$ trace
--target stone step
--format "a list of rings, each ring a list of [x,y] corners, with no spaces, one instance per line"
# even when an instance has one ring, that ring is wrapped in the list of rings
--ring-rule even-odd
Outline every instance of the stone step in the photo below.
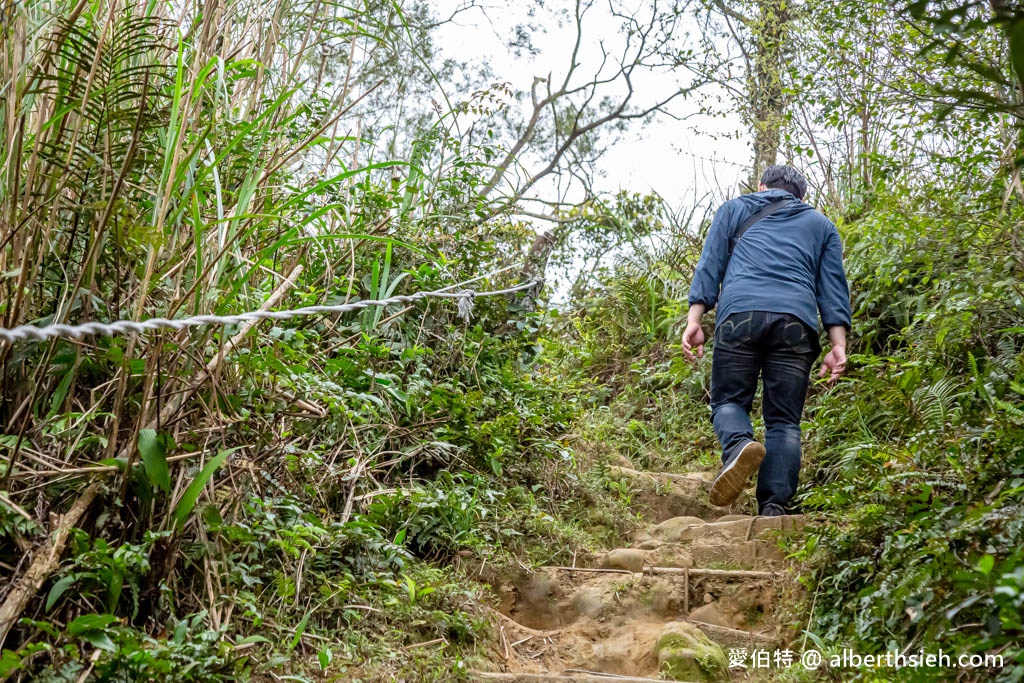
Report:
[[[752,649],[752,648],[778,645],[778,640],[771,636],[714,624],[692,618],[688,618],[682,621],[696,626],[710,638],[721,646]]]
[[[639,548],[626,548],[613,550],[594,559],[593,568],[626,571],[633,573],[649,572],[653,569],[663,568],[710,569],[786,571],[787,565],[784,553],[774,544],[763,538],[729,544],[707,543],[700,540],[688,543],[645,543]]]
[[[515,589],[515,594],[506,599],[503,613],[519,624],[534,629],[557,629],[583,621],[610,621],[628,617],[660,622],[684,619],[709,604],[717,605],[711,614],[703,617],[703,621],[731,628],[756,629],[760,618],[774,610],[771,600],[780,592],[776,587],[780,582],[789,583],[790,574],[785,572],[656,567],[646,569],[644,573],[598,571],[587,568],[543,568]]]
[[[729,680],[725,647],[777,647],[793,636],[778,621],[778,611],[802,589],[793,581],[795,574],[777,543],[779,535],[804,529],[803,516],[757,517],[739,513],[752,510],[753,502],[748,492],[731,508],[716,508],[707,503],[710,476],[642,472],[623,465],[608,468],[610,477],[629,481],[635,507],[658,523],[635,535],[636,547],[617,549],[586,560],[590,566],[541,568],[500,588],[502,599],[500,640],[491,667],[500,671],[472,673],[471,680],[537,683],[562,681],[579,683]]]
[[[643,550],[645,567],[700,568],[712,568],[752,570],[780,570],[786,567],[785,554],[772,542],[760,538],[747,541],[739,541],[726,545],[714,543],[707,543],[700,540],[689,543],[668,543]]]
[[[691,681],[722,680],[728,677],[727,658],[723,649],[697,625],[681,620],[654,621],[640,614],[606,620],[586,620],[558,630],[539,632],[506,622],[503,626],[497,650],[501,671],[514,671],[517,675],[587,677],[606,679],[651,679],[661,674],[663,680]]]
[[[646,479],[651,480],[672,481],[683,485],[690,486],[702,487],[707,479],[700,474],[685,474],[662,472],[654,472],[643,470],[638,470],[631,467],[613,465],[608,467],[610,472],[633,478]]]
[[[705,521],[691,514],[667,519],[637,534],[637,541],[655,540],[667,542],[686,542],[702,538],[724,543],[732,542],[737,540],[746,541],[756,538],[767,538],[776,533],[782,533],[800,531],[805,528],[805,519],[803,515],[788,515],[776,517],[751,516],[747,515],[727,515],[720,517],[715,521]]]
[[[785,556],[776,543],[777,535],[803,527],[803,516],[771,517],[755,517],[739,515],[728,515],[714,522],[706,522],[694,516],[681,516],[668,519],[638,534],[636,547],[616,549],[595,557],[588,566],[639,572],[650,567],[760,569],[781,569],[785,567]]]
[[[727,512],[747,512],[752,506],[750,495],[744,494],[729,508],[712,507],[706,494],[712,480],[694,474],[686,475],[656,472],[647,472],[625,467],[611,466],[607,470],[610,478],[628,482],[633,490],[633,510],[656,522],[683,515],[709,519],[716,518]]]

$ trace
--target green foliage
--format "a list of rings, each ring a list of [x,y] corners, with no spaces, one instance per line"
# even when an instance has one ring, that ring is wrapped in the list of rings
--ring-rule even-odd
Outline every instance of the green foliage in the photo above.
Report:
[[[446,301],[240,327],[7,346],[0,350],[0,477],[0,563],[5,581],[24,571],[25,549],[51,537],[45,523],[68,509],[87,481],[102,481],[102,493],[70,536],[69,553],[7,638],[0,673],[16,681],[460,679],[486,641],[479,568],[567,561],[617,540],[631,524],[632,489],[608,474],[621,455],[640,467],[672,471],[714,468],[719,457],[708,417],[709,361],[686,365],[677,348],[689,280],[700,246],[697,207],[682,219],[657,198],[625,191],[556,211],[552,253],[534,254],[535,226],[509,218],[514,206],[488,195],[514,163],[493,139],[458,134],[463,117],[505,116],[515,92],[500,82],[457,101],[427,107],[454,64],[436,64],[428,3],[272,6],[274,30],[242,3],[212,15],[159,2],[143,6],[28,2],[4,11],[0,129],[0,309],[5,325],[184,315],[332,304],[431,290],[502,268],[474,289],[499,288],[548,268],[584,266],[565,311],[522,297],[478,299],[468,322]],[[833,389],[811,389],[801,506],[828,522],[795,554],[814,563],[817,592],[809,630],[824,644],[853,643],[863,653],[916,643],[952,651],[1000,652],[1014,663],[991,679],[1024,680],[1024,462],[1024,253],[1021,246],[1020,133],[1010,66],[1020,75],[1017,15],[954,3],[914,3],[902,14],[880,1],[805,4],[793,17],[794,57],[788,82],[785,154],[811,160],[817,192],[843,228],[855,314],[850,376]],[[591,84],[573,92],[598,108],[555,106],[543,142],[568,140],[595,111],[612,112]],[[588,163],[605,143],[590,129],[564,159]]]
[[[593,539],[574,517],[602,516],[610,507],[589,499],[594,485],[577,480],[566,435],[580,408],[579,380],[534,363],[544,316],[515,298],[476,299],[471,322],[459,318],[453,301],[371,308],[358,314],[261,323],[242,335],[239,327],[209,327],[173,333],[4,346],[0,360],[0,470],[10,505],[0,502],[0,560],[5,581],[24,571],[25,550],[49,531],[38,522],[65,512],[88,481],[102,481],[102,492],[72,535],[68,557],[9,635],[1,662],[13,680],[235,680],[403,677],[433,671],[457,678],[484,637],[477,590],[456,568],[434,569],[427,561],[513,563],[513,555],[564,559]],[[245,3],[229,3],[220,16],[158,3],[133,8],[116,2],[41,9],[31,2],[5,13],[0,74],[10,87],[0,109],[5,138],[0,150],[0,211],[9,230],[0,235],[0,307],[6,326],[192,315],[333,304],[434,290],[499,269],[501,275],[471,283],[475,290],[499,289],[522,280],[515,266],[534,237],[532,227],[512,221],[479,191],[490,175],[495,142],[479,145],[456,134],[458,113],[480,114],[486,92],[437,112],[427,106],[450,63],[436,66],[429,38],[434,19],[427,3],[274,8],[274,36]],[[607,537],[617,525],[611,512],[597,533]],[[642,224],[642,205],[629,218]],[[402,649],[436,640],[444,645]]]
[[[33,671],[32,680],[47,683],[68,683],[90,675],[99,680],[127,683],[140,680],[159,680],[178,683],[206,681],[220,682],[233,681],[250,673],[251,667],[245,659],[234,656],[231,644],[223,640],[224,632],[205,629],[206,613],[201,613],[175,623],[166,638],[154,638],[138,630],[122,625],[114,614],[85,614],[69,622],[64,633],[53,633],[51,642],[27,646],[17,653],[5,649],[0,665],[0,675],[8,675],[27,670]],[[30,662],[44,655],[55,663],[43,667],[31,666]],[[99,653],[97,657],[85,657],[86,650]],[[49,630],[44,622],[37,627]]]
[[[1014,387],[1024,370],[1018,326],[1024,311],[1016,285],[1021,267],[1020,251],[1003,226],[1013,218],[993,207],[964,222],[961,207],[929,195],[896,195],[848,230],[848,265],[857,304],[853,377],[814,402],[810,433],[811,482],[803,497],[804,507],[822,512],[836,524],[812,540],[818,594],[830,596],[817,604],[812,627],[825,641],[852,643],[861,652],[875,652],[910,642],[927,643],[948,652],[1000,652],[1008,663],[1004,669],[987,672],[988,680],[1019,680],[1024,673],[1021,626],[1016,616],[1024,525],[1020,522],[1024,492],[1024,465],[1019,458],[1021,439],[1015,420],[1021,397]],[[907,215],[897,208],[912,201],[928,202],[928,214]]]

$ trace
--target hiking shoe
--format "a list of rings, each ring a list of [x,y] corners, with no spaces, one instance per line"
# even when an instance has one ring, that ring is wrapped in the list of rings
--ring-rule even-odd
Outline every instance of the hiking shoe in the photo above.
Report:
[[[765,455],[765,448],[761,443],[754,441],[749,441],[742,449],[725,464],[722,470],[712,485],[709,496],[709,500],[712,505],[721,507],[730,505],[737,499],[753,473],[757,471]]]
[[[759,513],[759,516],[770,517],[784,516],[787,514],[784,508],[780,505],[773,503],[765,504]]]

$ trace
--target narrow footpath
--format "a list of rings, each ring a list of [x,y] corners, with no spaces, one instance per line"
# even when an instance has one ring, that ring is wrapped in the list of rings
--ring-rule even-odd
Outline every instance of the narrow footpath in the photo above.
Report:
[[[755,651],[784,649],[800,630],[792,622],[792,607],[801,594],[795,567],[779,547],[779,536],[797,534],[804,528],[803,516],[757,517],[739,513],[755,507],[748,490],[729,510],[710,506],[707,496],[713,473],[681,475],[638,471],[626,466],[610,468],[612,477],[628,480],[636,492],[632,502],[652,524],[635,535],[633,547],[617,549],[574,567],[542,567],[515,585],[498,587],[502,596],[497,644],[488,670],[475,673],[475,680],[526,683],[569,681],[576,683],[665,680],[701,682],[768,679],[772,669],[730,668],[743,650],[748,666]]]

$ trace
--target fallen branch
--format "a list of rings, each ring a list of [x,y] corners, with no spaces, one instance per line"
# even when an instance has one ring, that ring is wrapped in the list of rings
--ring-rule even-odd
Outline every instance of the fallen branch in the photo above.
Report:
[[[81,467],[46,470],[27,470],[13,474],[10,478],[15,479],[66,476],[71,476],[85,474],[106,474],[123,471],[124,467],[120,465],[94,465]],[[170,456],[165,459],[169,463],[196,457],[204,454],[203,450],[192,453],[180,454],[176,456]],[[4,498],[4,502],[10,501]]]
[[[622,569],[604,568],[588,568],[561,566],[551,566],[546,569],[575,572],[606,573],[613,573],[634,575],[634,572]]]
[[[62,516],[54,532],[50,546],[46,551],[39,554],[12,589],[0,607],[0,647],[28,604],[52,573],[59,567],[61,558],[69,537],[71,529],[75,527],[99,493],[99,484],[93,483],[85,489],[66,514]]]
[[[655,679],[625,675],[593,671],[574,668],[564,670],[564,673],[579,674],[584,674],[601,678],[605,678],[614,680],[634,682],[641,681],[662,681],[662,679]]]
[[[36,524],[36,520],[26,511],[8,498],[6,493],[0,493],[0,502],[23,517],[32,524]]]
[[[422,647],[425,647],[438,644],[443,644],[447,646],[449,643],[444,637],[435,639],[403,647],[402,649],[406,651]]]
[[[664,574],[683,574],[692,577],[749,578],[765,578],[772,579],[787,576],[786,572],[752,570],[721,570],[697,568],[693,569],[669,567],[645,567],[644,573],[655,575]]]
[[[749,642],[757,642],[769,644],[773,644],[777,641],[771,637],[756,633],[716,625],[689,619],[683,619],[682,621],[689,623],[699,628],[709,635]]]
[[[548,637],[561,634],[564,629],[559,629],[548,631],[540,631],[524,626],[510,617],[488,606],[487,610],[489,611],[500,619],[533,636]]]

